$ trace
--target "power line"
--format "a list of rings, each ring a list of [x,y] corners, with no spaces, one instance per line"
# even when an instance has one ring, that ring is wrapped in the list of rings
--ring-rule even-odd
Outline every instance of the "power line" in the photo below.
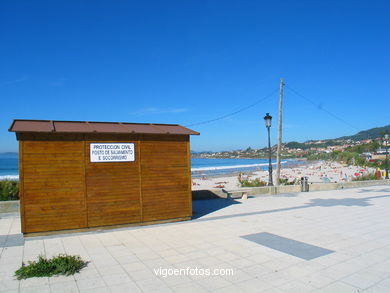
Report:
[[[319,104],[316,103],[312,100],[301,94],[287,85],[284,86],[289,89],[291,91],[296,95],[302,98],[307,101],[313,105],[318,109],[325,112],[326,113],[336,119],[354,129],[359,131],[362,130],[358,128],[341,118],[335,114],[324,108]]]
[[[269,94],[253,103],[238,110],[230,113],[213,119],[207,120],[200,122],[188,125],[185,126],[187,127],[191,127],[193,126],[205,124],[213,122],[227,118],[237,114],[255,106],[261,102],[262,102],[268,99],[269,98],[279,90],[279,88],[277,88]]]

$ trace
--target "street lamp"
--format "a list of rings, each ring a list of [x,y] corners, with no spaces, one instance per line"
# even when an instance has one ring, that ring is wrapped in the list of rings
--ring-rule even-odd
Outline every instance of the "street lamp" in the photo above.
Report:
[[[269,179],[268,186],[273,186],[272,173],[272,168],[271,155],[271,151],[270,134],[270,129],[272,122],[272,116],[269,115],[269,113],[266,113],[266,116],[264,117],[265,125],[267,129],[268,133],[268,142],[269,160]]]
[[[388,146],[389,134],[387,132],[384,134],[384,138],[386,145],[385,143],[386,149],[385,148],[386,153],[384,154],[386,154],[385,161],[385,168],[386,174],[385,179],[389,179],[388,168]]]

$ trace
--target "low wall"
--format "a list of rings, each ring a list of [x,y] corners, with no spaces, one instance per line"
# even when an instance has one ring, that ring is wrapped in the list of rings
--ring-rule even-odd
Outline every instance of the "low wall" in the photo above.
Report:
[[[319,191],[334,190],[350,188],[356,188],[370,186],[386,185],[390,185],[390,179],[385,180],[356,181],[351,182],[339,183],[314,183],[309,185],[309,191]],[[280,186],[244,188],[249,190],[248,195],[257,196],[273,194],[296,193],[301,192],[301,188],[300,185],[284,185]],[[215,198],[226,198],[226,194],[220,189],[213,189],[209,190],[201,190],[193,191],[192,194],[194,200],[210,199]],[[12,213],[20,211],[19,201],[0,201],[0,213]]]
[[[350,182],[336,183],[326,183],[314,184],[310,184],[309,189],[311,191],[333,190],[349,188],[356,188],[369,186],[386,185],[390,185],[390,180],[388,179],[386,180],[377,180],[357,181]]]
[[[10,213],[19,212],[20,208],[20,205],[18,200],[14,200],[16,201],[0,201],[0,213]]]
[[[358,181],[339,183],[317,183],[309,184],[309,191],[317,191],[336,190],[350,188],[356,188],[370,186],[386,185],[390,185],[390,178],[385,180],[376,180]],[[257,196],[273,194],[296,193],[301,192],[301,185],[283,185],[281,186],[271,186],[247,188],[244,188],[248,190],[248,195],[253,196]],[[210,190],[205,190],[193,191],[193,199],[207,199],[219,197],[222,198],[226,198],[226,194],[220,189],[212,189]],[[212,197],[207,197],[206,194],[212,194]],[[202,194],[205,196],[198,196]]]

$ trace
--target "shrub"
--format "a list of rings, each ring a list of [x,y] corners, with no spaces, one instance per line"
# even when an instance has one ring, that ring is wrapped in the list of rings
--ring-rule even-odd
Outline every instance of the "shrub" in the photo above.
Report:
[[[17,270],[15,274],[18,280],[23,279],[34,277],[48,277],[56,275],[64,275],[68,276],[79,272],[83,268],[87,266],[88,262],[83,261],[79,256],[60,255],[57,256],[50,259],[47,259],[42,256],[39,256],[38,261],[29,262],[29,265],[22,264],[22,267]]]
[[[4,180],[0,181],[0,201],[14,200],[18,200],[19,198],[19,182],[15,180]]]
[[[352,179],[352,181],[359,181],[374,180],[378,180],[378,179],[375,172],[374,172],[372,173],[371,173],[360,176],[357,177]]]
[[[261,178],[256,178],[252,180],[248,179],[244,180],[244,179],[239,180],[241,187],[257,187],[266,186],[267,184],[267,183],[261,180],[259,179]]]
[[[296,185],[298,184],[298,180],[296,179],[292,180],[294,181],[289,181],[288,178],[280,178],[279,180],[279,184],[282,185]]]

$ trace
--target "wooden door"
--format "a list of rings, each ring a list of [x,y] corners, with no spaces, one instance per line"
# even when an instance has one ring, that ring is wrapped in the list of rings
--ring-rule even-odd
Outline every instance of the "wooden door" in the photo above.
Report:
[[[108,141],[86,141],[85,147],[86,167],[87,201],[88,226],[92,227],[133,223],[141,222],[140,185],[138,150],[139,146],[138,141],[127,141],[121,140],[120,143],[135,143],[135,162],[100,162],[92,163],[90,157],[90,143],[111,143]],[[112,141],[112,143],[118,143],[118,141]]]

